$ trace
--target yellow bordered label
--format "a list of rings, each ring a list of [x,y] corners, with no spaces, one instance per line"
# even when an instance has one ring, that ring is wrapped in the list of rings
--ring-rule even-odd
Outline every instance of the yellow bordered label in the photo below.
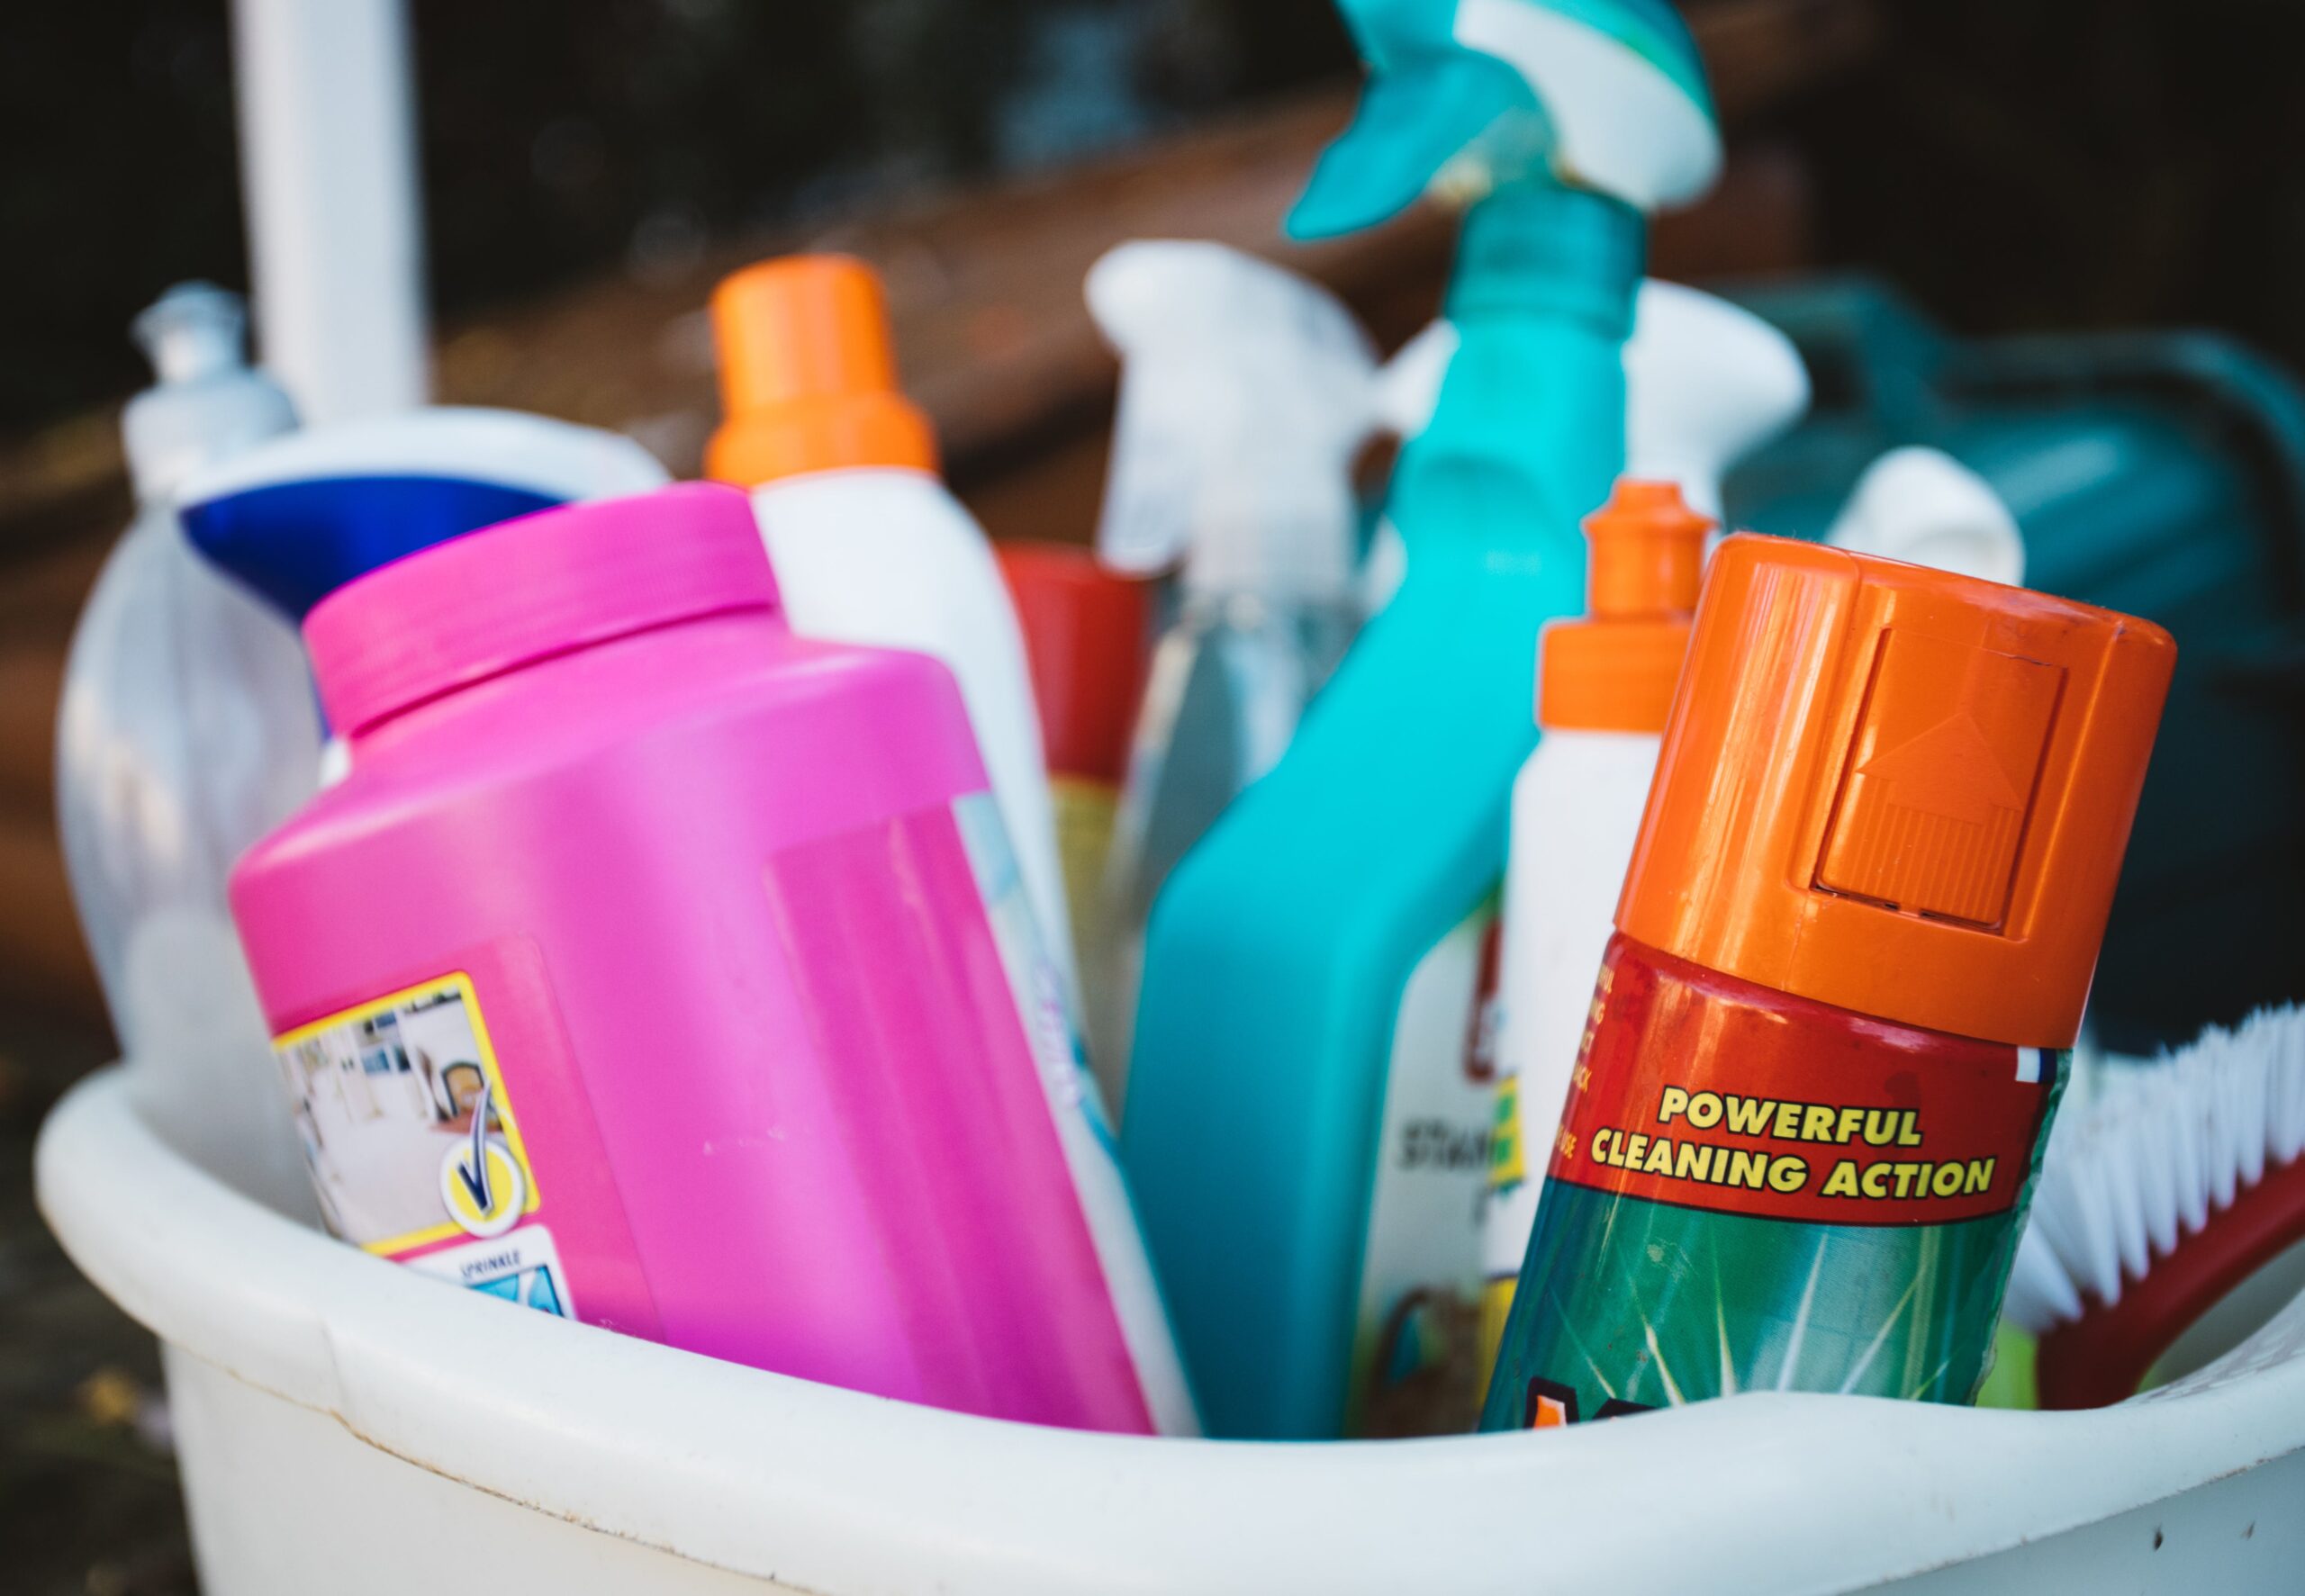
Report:
[[[273,1042],[303,1120],[307,1155],[332,1224],[372,1254],[392,1256],[448,1239],[499,1237],[541,1206],[540,1193],[470,976],[459,970],[386,994],[278,1034]],[[431,1222],[392,1223],[382,1236],[360,1236],[379,1213],[404,1220],[421,1213],[438,1215]],[[347,1215],[359,1197],[373,1199]]]
[[[1520,1078],[1516,1073],[1504,1076],[1497,1087],[1489,1149],[1490,1155],[1488,1182],[1490,1191],[1500,1191],[1522,1184],[1527,1178],[1519,1102]]]

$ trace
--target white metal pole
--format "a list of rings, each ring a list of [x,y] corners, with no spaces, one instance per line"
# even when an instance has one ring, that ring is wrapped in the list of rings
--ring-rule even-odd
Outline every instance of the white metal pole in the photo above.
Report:
[[[255,308],[265,364],[282,380],[308,424],[404,409],[425,402],[429,387],[429,360],[411,86],[411,54],[405,0],[233,0],[240,137]]]

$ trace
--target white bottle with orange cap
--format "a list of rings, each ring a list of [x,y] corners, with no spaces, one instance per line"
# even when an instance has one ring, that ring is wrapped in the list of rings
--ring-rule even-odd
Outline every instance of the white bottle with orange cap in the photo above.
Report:
[[[780,257],[724,279],[711,301],[726,418],[705,455],[708,476],[748,489],[792,627],[801,636],[921,652],[941,661],[956,677],[1047,955],[1060,973],[1067,998],[1078,1000],[1071,938],[1037,714],[1020,628],[986,536],[940,480],[931,423],[898,389],[889,320],[879,278],[864,263],[844,256]]]
[[[1587,616],[1547,626],[1541,640],[1536,719],[1543,735],[1514,786],[1499,987],[1498,1097],[1481,1238],[1485,1275],[1481,1342],[1484,1369],[1493,1362],[1535,1217],[1545,1156],[1567,1095],[1598,967],[1639,828],[1693,619],[1710,520],[1689,507],[1676,484],[1625,479],[1585,525],[1589,542]]]

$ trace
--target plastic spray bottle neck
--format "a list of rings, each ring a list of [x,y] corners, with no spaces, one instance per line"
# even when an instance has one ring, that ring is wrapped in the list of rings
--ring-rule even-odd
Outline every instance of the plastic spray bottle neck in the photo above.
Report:
[[[1188,597],[1248,595],[1281,605],[1319,605],[1345,602],[1354,591],[1356,513],[1347,461],[1296,460],[1293,469],[1274,470],[1274,461],[1243,456],[1209,476],[1196,507],[1192,542],[1179,580]]]
[[[123,445],[138,503],[146,509],[169,504],[185,480],[202,468],[294,428],[295,416],[288,397],[267,374],[249,366],[244,356],[245,311],[240,296],[203,282],[176,284],[137,318],[131,331],[159,380],[131,400],[123,415]]]
[[[1469,212],[1446,312],[1459,336],[1429,427],[1408,446],[1397,467],[1388,512],[1407,544],[1411,589],[1423,571],[1449,571],[1495,593],[1494,573],[1506,571],[1539,578],[1546,591],[1514,599],[1517,616],[1571,613],[1582,600],[1578,520],[1605,500],[1623,462],[1625,391],[1623,349],[1630,332],[1643,255],[1643,218],[1630,206],[1590,191],[1532,183],[1498,190]]]
[[[1620,342],[1631,334],[1635,297],[1645,263],[1646,221],[1635,208],[1595,191],[1552,184],[1520,183],[1499,189],[1473,204],[1466,215],[1446,307],[1449,319],[1461,327],[1503,317],[1535,317],[1585,321],[1604,337]]]

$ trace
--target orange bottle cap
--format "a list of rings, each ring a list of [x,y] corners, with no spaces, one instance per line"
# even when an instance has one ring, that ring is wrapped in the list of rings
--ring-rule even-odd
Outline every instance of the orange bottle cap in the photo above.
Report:
[[[2078,1025],[2175,657],[2174,640],[2153,623],[2022,590],[1812,545],[1743,534],[1715,551],[1615,924],[1642,944],[1770,987],[1905,1024],[2021,1046],[2069,1047]]]
[[[1590,545],[1587,617],[1555,622],[1545,627],[1541,640],[1537,723],[1546,728],[1655,734],[1664,728],[1685,657],[1701,583],[1704,537],[1714,523],[1687,507],[1676,483],[1624,479],[1617,482],[1608,503],[1583,523]]]
[[[878,276],[862,261],[836,255],[803,255],[764,261],[734,274],[719,284],[710,302],[725,417],[706,449],[706,475],[747,488],[786,476],[847,467],[893,466],[935,471],[937,453],[930,423],[898,390],[888,313]]]

